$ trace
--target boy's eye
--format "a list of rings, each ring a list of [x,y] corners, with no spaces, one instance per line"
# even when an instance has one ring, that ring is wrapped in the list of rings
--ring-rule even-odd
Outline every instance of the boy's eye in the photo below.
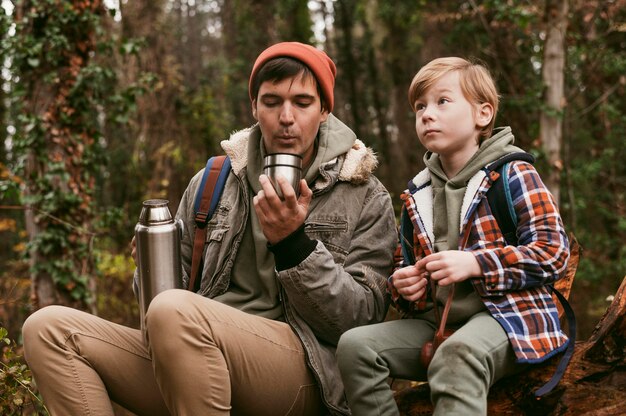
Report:
[[[416,103],[415,106],[416,111],[420,111],[424,109],[425,107],[425,105],[421,103]]]
[[[450,101],[446,98],[440,98],[438,102],[440,104],[444,104]]]
[[[312,101],[310,100],[298,100],[300,101],[296,101],[296,105],[300,107],[305,108],[311,105],[312,103]]]

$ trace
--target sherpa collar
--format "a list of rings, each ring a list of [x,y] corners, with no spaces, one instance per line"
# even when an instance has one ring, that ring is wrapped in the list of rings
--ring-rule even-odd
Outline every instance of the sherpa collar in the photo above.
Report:
[[[328,172],[332,171],[339,167],[337,180],[359,184],[366,182],[377,166],[378,162],[375,154],[372,149],[367,147],[361,140],[356,139],[353,144],[350,150],[345,154],[327,161],[323,161],[320,167],[321,178],[316,181],[315,188],[324,187],[331,178],[328,177]],[[250,141],[250,137],[256,137],[260,134],[258,124],[248,128],[234,132],[228,140],[224,140],[220,144],[223,149],[231,160],[232,168],[235,174],[239,175],[247,165],[248,145]],[[319,183],[320,179],[324,179]]]

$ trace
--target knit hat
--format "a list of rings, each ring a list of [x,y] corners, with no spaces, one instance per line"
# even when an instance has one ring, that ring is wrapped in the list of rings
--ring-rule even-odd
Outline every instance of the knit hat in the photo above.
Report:
[[[281,57],[290,57],[299,60],[309,68],[315,76],[319,85],[328,107],[329,112],[332,111],[334,104],[334,85],[336,73],[336,66],[326,53],[312,46],[297,42],[282,42],[271,46],[262,52],[255,62],[249,80],[249,91],[250,99],[253,100],[252,93],[252,87],[254,79],[263,65],[268,61],[274,58]]]

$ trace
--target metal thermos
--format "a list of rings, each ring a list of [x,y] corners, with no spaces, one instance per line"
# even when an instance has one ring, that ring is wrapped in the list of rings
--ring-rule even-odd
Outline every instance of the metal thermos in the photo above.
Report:
[[[168,289],[177,288],[182,288],[181,261],[181,239],[183,228],[182,220],[175,221],[168,207],[169,201],[161,199],[152,199],[144,201],[135,232],[139,292],[140,324],[145,338],[145,314],[152,299],[159,293]]]

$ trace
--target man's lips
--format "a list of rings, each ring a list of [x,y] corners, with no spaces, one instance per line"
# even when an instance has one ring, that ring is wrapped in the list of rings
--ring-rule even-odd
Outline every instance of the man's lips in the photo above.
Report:
[[[437,133],[440,131],[436,129],[428,129],[424,131],[424,136],[426,136],[430,134]]]
[[[291,141],[296,139],[296,137],[294,136],[282,135],[278,135],[280,136],[275,136],[276,139],[280,141]]]

